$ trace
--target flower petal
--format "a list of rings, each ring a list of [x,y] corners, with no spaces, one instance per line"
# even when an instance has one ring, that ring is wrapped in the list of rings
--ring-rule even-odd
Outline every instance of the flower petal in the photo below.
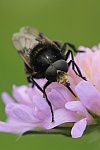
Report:
[[[30,105],[31,107],[32,103],[32,102],[28,94],[27,95],[28,87],[24,85],[19,87],[18,87],[14,85],[13,88],[13,95],[16,100],[20,103],[28,105]]]
[[[75,111],[79,114],[86,117],[91,120],[92,120],[92,118],[87,111],[85,106],[83,105],[81,101],[73,101],[71,102],[67,102],[65,105],[65,106],[68,110]]]
[[[33,102],[35,106],[36,107],[40,110],[44,112],[46,114],[50,114],[50,108],[48,104],[45,99],[46,98],[44,98],[41,96],[35,95],[33,98]]]
[[[6,111],[7,115],[9,115],[9,117],[12,117],[20,120],[24,122],[38,122],[41,120],[39,120],[37,116],[37,119],[34,115],[33,117],[33,109],[27,106],[20,104],[9,104],[8,106],[7,104]]]
[[[19,105],[18,106],[16,105],[13,109],[14,114],[22,121],[25,122],[39,122],[40,120],[38,118],[34,117],[32,113],[34,111],[32,110],[27,106],[23,106]]]
[[[58,93],[62,95],[62,96],[65,101],[69,101],[73,100],[73,95],[68,91],[70,90],[66,89],[68,88],[63,85],[57,82],[55,82],[51,83],[47,88],[47,91],[50,92],[52,91],[52,89],[57,91]]]
[[[76,122],[77,120],[77,115],[75,113],[65,109],[66,108],[61,108],[54,111],[54,122],[51,122],[52,118],[51,120],[51,116],[46,119],[45,119],[44,123],[44,127],[47,129],[49,129],[54,128],[54,127],[62,124],[66,122]]]
[[[5,105],[12,103],[14,103],[14,100],[7,94],[9,93],[3,92],[2,95],[3,103],[4,101]]]
[[[100,115],[100,95],[96,88],[90,83],[86,81],[83,81],[79,83],[76,87],[76,89],[75,89],[78,96],[82,102],[88,109],[92,111],[98,115]]]
[[[48,104],[45,99],[44,97],[43,99],[43,96],[36,95],[34,96],[33,97],[33,103],[35,107],[35,108],[33,112],[34,117],[35,116],[39,116],[37,117],[41,120],[42,119],[43,120],[48,116],[51,114],[50,108]]]
[[[65,100],[60,93],[59,93],[54,89],[52,89],[51,92],[48,93],[48,98],[51,102],[53,106],[55,106],[56,109],[64,107],[65,103]]]
[[[75,123],[71,131],[71,134],[73,138],[77,138],[81,137],[86,127],[87,123],[86,118],[83,119]]]
[[[88,124],[92,123],[93,122],[93,118],[92,117],[88,112],[86,108],[81,101],[74,101],[70,102],[67,102],[65,105],[65,107],[69,110],[74,111],[72,112],[77,112],[77,119],[78,117],[80,121],[80,118],[82,118],[86,117],[87,119]]]
[[[84,114],[87,114],[86,108],[84,106],[81,101],[73,101],[71,102],[67,102],[65,105],[66,108],[72,111],[77,111]]]
[[[31,130],[36,127],[41,125],[37,124],[33,124],[27,123],[27,124],[23,122],[22,122],[19,120],[9,119],[13,121],[10,121],[10,123],[8,122],[5,122],[7,123],[0,121],[0,132],[10,132],[14,133],[21,134],[27,131]]]
[[[97,88],[100,93],[100,74],[96,74],[94,77],[94,84],[93,82],[94,86],[95,84],[96,90]]]

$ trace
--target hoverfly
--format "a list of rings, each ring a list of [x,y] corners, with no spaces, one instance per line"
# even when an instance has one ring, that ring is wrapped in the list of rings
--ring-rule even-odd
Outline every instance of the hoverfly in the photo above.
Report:
[[[67,87],[70,92],[76,97],[75,93],[74,93],[70,87],[70,83],[69,82],[67,73],[69,69],[69,68],[72,64],[72,68],[75,73],[76,74],[83,79],[86,80],[85,76],[84,78],[79,68],[75,62],[74,59],[73,54],[71,50],[66,51],[66,49],[67,45],[75,51],[73,52],[84,52],[82,51],[78,51],[73,44],[69,43],[70,42],[65,42],[63,46],[57,41],[53,41],[51,40],[42,33],[40,32],[36,29],[32,27],[28,26],[24,27],[22,27],[19,32],[14,34],[12,38],[13,44],[16,49],[18,53],[22,58],[24,62],[25,70],[26,74],[29,74],[28,78],[27,76],[28,82],[32,82],[32,86],[36,85],[38,89],[43,93],[43,97],[45,98],[47,102],[50,107],[51,112],[52,116],[52,123],[54,120],[54,115],[51,102],[49,100],[47,96],[46,91],[47,86],[51,84],[53,82],[58,82],[62,84],[66,87]],[[47,81],[43,88],[40,87],[34,79],[39,79],[41,78],[45,78],[48,80]],[[71,54],[71,59],[69,62],[68,59]]]

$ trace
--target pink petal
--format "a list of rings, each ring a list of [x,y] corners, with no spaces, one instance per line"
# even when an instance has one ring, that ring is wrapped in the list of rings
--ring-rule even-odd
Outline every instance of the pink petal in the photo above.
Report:
[[[34,124],[26,123],[19,121],[21,120],[12,120],[12,124],[11,121],[9,124],[7,121],[7,123],[0,121],[0,132],[10,132],[14,133],[21,134],[27,131],[31,130],[37,126],[41,126],[37,124]]]
[[[17,117],[13,112],[13,107],[14,107],[18,104],[14,103],[10,103],[12,104],[8,104],[5,108],[5,111],[8,117],[10,117],[18,119]]]
[[[82,103],[81,101],[74,101],[70,102],[67,102],[65,105],[66,108],[72,111],[75,111],[85,116],[89,116],[89,115],[85,107]]]
[[[13,108],[13,111],[16,116],[22,121],[25,122],[39,122],[39,119],[38,119],[32,115],[32,111],[30,108],[29,110],[27,106],[21,107],[23,106],[17,106]]]
[[[36,95],[34,96],[33,97],[33,103],[35,107],[34,112],[33,110],[33,115],[36,116],[38,116],[39,119],[42,120],[40,119],[44,120],[47,116],[51,114],[50,108],[48,104],[49,103],[47,103],[45,98],[42,97],[44,96],[40,96]]]
[[[48,93],[52,91],[53,90],[57,91],[60,95],[61,93],[61,95],[65,101],[69,101],[73,100],[73,96],[65,86],[57,82],[55,82],[51,83],[47,88],[47,91]]]
[[[77,138],[81,137],[85,129],[87,124],[86,119],[86,118],[83,119],[75,123],[71,131],[71,134],[73,138]]]
[[[7,105],[6,110],[7,115],[9,115],[9,116],[14,118],[19,119],[24,122],[39,122],[40,120],[34,116],[33,115],[33,109],[27,106],[20,104],[10,104],[12,105]]]
[[[13,99],[7,94],[9,93],[3,92],[2,95],[3,103],[4,101],[5,105],[12,103],[14,103]]]
[[[100,90],[100,74],[96,74],[94,77],[94,83],[93,83],[98,90],[99,92]]]
[[[47,114],[40,110],[36,107],[35,108],[33,112],[33,115],[39,118],[40,121],[41,119],[41,123],[47,116]]]
[[[33,102],[35,106],[36,107],[44,113],[44,114],[48,115],[52,112],[50,112],[50,108],[47,102],[46,103],[46,99],[41,96],[35,95],[33,98]]]
[[[79,83],[76,87],[76,89],[75,89],[78,96],[84,105],[89,109],[95,113],[99,115],[100,115],[100,94],[95,87],[96,86],[94,86],[90,83],[86,81],[83,81]]]
[[[45,118],[44,126],[46,129],[50,129],[55,127],[56,126],[63,124],[61,123],[70,122],[76,122],[77,120],[77,115],[75,113],[65,109],[66,108],[61,108],[54,111],[54,120],[56,121],[52,122],[51,121],[51,116],[46,119]]]
[[[57,90],[58,93],[61,94],[65,101],[65,102],[72,101],[73,100],[73,96],[69,91],[67,88],[62,85],[61,87],[58,87],[54,90]]]
[[[92,77],[94,78],[95,75],[98,74],[100,75],[100,70],[99,66],[100,62],[100,56],[99,58],[100,52],[98,52],[100,51],[96,52],[94,56],[91,57],[93,57],[92,66],[91,64]],[[93,55],[93,54],[92,53],[92,55]]]
[[[45,99],[46,98],[44,98],[41,96],[36,95],[34,96],[33,97],[33,102],[35,105],[36,106],[41,110],[43,110],[49,107]]]
[[[30,105],[31,107],[32,103],[32,102],[28,94],[27,93],[28,87],[24,85],[19,87],[18,87],[14,85],[13,88],[13,95],[16,100],[20,103],[28,105]]]
[[[65,100],[60,93],[59,93],[54,89],[52,89],[52,91],[48,93],[48,98],[51,102],[53,106],[55,106],[56,109],[64,107],[65,103]]]
[[[0,132],[11,132],[11,126],[4,122],[0,121]]]

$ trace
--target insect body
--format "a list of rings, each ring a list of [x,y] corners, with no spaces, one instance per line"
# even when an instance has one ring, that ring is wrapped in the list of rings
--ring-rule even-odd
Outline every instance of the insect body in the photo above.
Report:
[[[71,50],[68,50],[66,53],[66,47],[67,45],[72,48],[75,52],[83,52],[81,51],[77,51],[74,45],[68,42],[64,43],[63,47],[58,41],[53,41],[48,38],[43,34],[36,29],[28,26],[21,28],[20,32],[14,34],[12,39],[13,43],[14,46],[24,61],[25,70],[26,74],[29,74],[28,78],[27,76],[28,81],[32,83],[33,87],[35,85],[43,94],[43,95],[46,99],[47,102],[50,107],[50,108],[52,115],[52,123],[54,120],[54,116],[52,106],[49,100],[45,91],[48,85],[52,83],[53,82],[58,82],[62,84],[68,88],[71,93],[75,96],[77,96],[75,94],[70,87],[70,85],[67,74],[68,71],[71,64],[73,70],[77,75],[85,80],[86,80],[86,78],[82,76],[82,74],[79,68],[75,62],[74,59],[73,54]],[[42,78],[46,78],[48,80],[47,81],[43,88],[42,88],[36,83],[35,78],[38,79]],[[71,60],[68,62],[67,62],[70,55],[71,55]]]

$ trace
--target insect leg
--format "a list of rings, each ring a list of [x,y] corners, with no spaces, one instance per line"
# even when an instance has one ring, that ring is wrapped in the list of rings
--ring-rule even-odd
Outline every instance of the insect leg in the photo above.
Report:
[[[31,78],[31,76],[28,76],[27,79],[28,83],[31,83],[32,85],[32,89],[34,86],[34,84]]]
[[[68,59],[70,54],[71,54],[71,59],[68,64],[68,68],[72,63],[72,68],[77,75],[83,79],[86,80],[86,78],[82,76],[82,74],[79,68],[76,63],[75,63],[73,54],[71,50],[68,50],[67,54],[65,56],[65,60],[67,60]],[[75,69],[76,67],[77,71]]]
[[[74,57],[72,51],[70,50],[69,49],[65,56],[65,60],[66,62],[69,57],[71,54],[71,58],[74,62]]]
[[[76,49],[75,45],[72,44],[68,42],[65,42],[63,46],[62,47],[61,51],[62,55],[64,55],[67,47],[67,45],[75,51],[73,52],[77,52],[75,53],[80,52],[84,52],[86,51],[78,50]]]
[[[67,45],[67,41],[66,43],[64,43],[61,49],[61,53],[64,57],[66,49]]]
[[[75,62],[74,62],[74,60],[71,60],[68,62],[68,67],[72,64],[72,68],[73,70],[76,74],[77,75],[83,79],[87,81],[86,79],[86,77],[83,77],[83,75],[82,75],[81,71]],[[75,70],[76,67],[76,70]],[[78,70],[76,71],[76,70]]]
[[[69,57],[71,54],[71,60],[75,61],[74,60],[74,57],[72,51],[70,50],[69,49],[65,56],[65,60],[66,62]],[[72,67],[74,71],[75,69],[74,68],[74,64],[72,62]],[[74,72],[78,75],[76,71]]]
[[[52,83],[49,81],[47,81],[43,88],[44,90],[44,92],[47,87],[48,86]]]
[[[52,116],[52,122],[54,122],[54,115],[52,105],[50,101],[49,102],[45,89],[46,91],[47,86],[52,82],[47,81],[43,88],[43,93],[44,91],[43,96],[45,96],[47,102],[50,107],[51,112]]]
[[[52,105],[50,101],[48,99],[47,95],[45,91],[45,89],[42,89],[33,78],[34,77],[30,76],[28,78],[33,85],[37,85],[35,86],[42,92],[44,97],[45,97],[48,104],[50,108],[52,116],[52,122],[54,122],[54,115]]]
[[[66,85],[66,86],[71,93],[76,97],[78,97],[76,95],[70,87],[70,85]]]
[[[32,83],[32,88],[35,84],[37,88],[43,93],[43,89],[36,83],[32,76],[28,76],[30,77],[27,77],[27,81],[28,79],[29,83]]]

